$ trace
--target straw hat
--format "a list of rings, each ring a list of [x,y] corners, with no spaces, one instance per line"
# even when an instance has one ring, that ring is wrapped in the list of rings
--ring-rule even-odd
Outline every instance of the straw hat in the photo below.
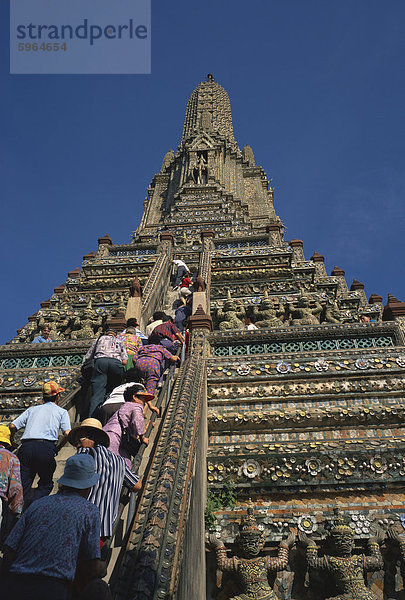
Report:
[[[11,445],[11,432],[8,426],[6,425],[0,425],[0,443]]]
[[[92,418],[87,418],[77,427],[71,430],[68,436],[68,441],[74,446],[76,446],[79,438],[88,436],[92,439],[97,443],[106,447],[109,447],[110,441],[108,434],[104,431],[103,431],[101,422],[99,420]]]

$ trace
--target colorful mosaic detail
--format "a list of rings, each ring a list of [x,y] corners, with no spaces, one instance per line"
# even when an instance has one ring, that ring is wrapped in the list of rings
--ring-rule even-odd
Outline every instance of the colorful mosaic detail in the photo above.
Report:
[[[351,402],[338,406],[294,407],[286,407],[275,409],[264,408],[257,410],[236,410],[232,407],[227,412],[217,412],[213,410],[209,410],[208,418],[210,431],[225,431],[234,432],[254,429],[256,433],[280,426],[301,429],[310,425],[351,425],[357,425],[374,424],[376,419],[381,423],[405,422],[405,400],[396,398],[391,400],[391,405],[383,403],[362,404],[356,405]]]
[[[269,240],[265,238],[263,239],[255,239],[239,241],[218,243],[215,244],[215,250],[230,250],[238,248],[253,248],[267,246],[269,245]]]
[[[250,382],[248,386],[242,382],[232,383],[232,378],[226,383],[219,383],[215,384],[211,374],[210,385],[208,389],[208,399],[214,401],[210,404],[221,405],[221,411],[231,410],[230,401],[235,401],[240,410],[247,411],[252,410],[252,400],[256,399],[255,406],[260,413],[264,410],[263,403],[265,399],[271,399],[273,408],[283,408],[287,399],[294,398],[294,405],[289,408],[314,406],[320,396],[343,396],[353,394],[361,394],[363,398],[355,398],[344,400],[336,398],[330,400],[322,399],[322,406],[333,406],[337,404],[342,407],[345,402],[345,407],[361,404],[365,402],[364,396],[369,394],[398,392],[402,393],[405,389],[405,378],[398,376],[388,377],[383,371],[380,375],[366,378],[354,377],[359,373],[354,372],[350,379],[336,378],[303,380],[295,381],[290,380],[283,382],[276,381]],[[378,403],[376,398],[367,399],[367,403]],[[401,403],[401,399],[392,400],[388,397],[387,402],[397,402]],[[394,363],[390,362],[387,369],[391,369]],[[342,371],[342,376],[346,373]],[[385,368],[382,364],[381,369]]]
[[[44,382],[54,379],[64,385],[72,378],[73,374],[79,374],[79,368],[66,370],[62,369],[48,370],[47,369],[39,370],[34,373],[29,371],[17,372],[7,372],[1,375],[0,380],[0,389],[5,391],[8,388],[20,388],[24,389],[28,392],[30,388],[37,388],[42,386]]]
[[[120,247],[110,248],[109,255],[113,257],[139,256],[152,255],[156,254],[156,248],[147,248],[121,249]]]
[[[349,371],[356,372],[385,370],[390,369],[394,370],[403,369],[404,359],[403,355],[398,356],[387,354],[383,355],[379,353],[376,357],[371,354],[363,355],[345,355],[345,357],[328,357],[306,358],[286,359],[281,356],[272,363],[271,359],[267,362],[249,359],[245,362],[236,361],[228,362],[208,361],[209,368],[208,373],[210,380],[222,380],[226,378],[258,378],[270,376],[274,377],[285,375],[291,376],[312,373],[318,374],[326,372],[345,372]]]
[[[393,337],[387,335],[385,336],[373,336],[357,338],[332,338],[320,340],[294,341],[244,344],[226,345],[227,346],[217,345],[213,347],[213,356],[234,356],[263,354],[296,353],[317,351],[349,350],[354,349],[375,348],[390,347],[394,346],[394,341]]]
[[[238,448],[227,448],[227,457],[210,457],[208,463],[208,481],[221,483],[226,477],[230,477],[237,484],[249,483],[249,485],[259,484],[274,487],[318,485],[345,483],[357,484],[364,481],[385,483],[397,481],[402,481],[405,475],[405,458],[403,454],[404,445],[403,440],[396,450],[386,450],[370,455],[363,452],[349,453],[338,452],[320,453],[325,449],[323,444],[319,449],[319,453],[310,454],[302,452],[298,453],[296,449],[289,454],[285,454],[286,449],[279,450],[275,445],[273,450],[263,448],[263,455],[257,455],[251,450],[249,458],[238,456]]]
[[[50,367],[63,367],[61,366],[72,367],[82,365],[84,358],[84,354],[60,355],[56,354],[54,355],[28,356],[24,357],[11,357],[0,360],[0,370],[27,369],[36,369]]]
[[[315,502],[311,505],[313,510],[310,514],[303,509],[302,502],[297,502],[297,506],[288,509],[284,503],[280,504],[273,497],[271,501],[262,501],[258,504],[254,503],[257,524],[258,528],[263,531],[268,543],[270,539],[279,541],[289,534],[290,528],[296,528],[306,534],[318,540],[327,534],[330,530],[331,510],[330,500],[324,505],[320,505]],[[388,500],[388,507],[380,508],[352,509],[345,510],[345,520],[354,537],[363,540],[379,528],[385,531],[394,526],[402,529],[401,518],[402,514],[396,509],[390,509]],[[238,533],[240,515],[244,513],[247,508],[243,505],[238,505],[231,511],[224,509],[216,511],[216,524],[211,528],[228,543],[235,543]],[[374,505],[376,498],[370,495],[370,500]]]

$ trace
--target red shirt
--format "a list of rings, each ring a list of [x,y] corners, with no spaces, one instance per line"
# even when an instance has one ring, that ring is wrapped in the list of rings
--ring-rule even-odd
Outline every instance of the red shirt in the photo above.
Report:
[[[190,287],[193,283],[191,279],[187,276],[185,277],[184,277],[181,283],[181,286],[179,287]]]
[[[169,321],[167,321],[155,327],[152,334],[158,334],[162,339],[166,338],[174,342],[177,339],[175,334],[179,333],[179,329],[175,325]]]

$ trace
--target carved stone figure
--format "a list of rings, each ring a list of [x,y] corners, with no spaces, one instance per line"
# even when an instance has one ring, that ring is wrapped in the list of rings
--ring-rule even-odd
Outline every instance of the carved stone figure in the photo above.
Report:
[[[135,277],[135,278],[132,283],[129,290],[130,292],[130,297],[134,297],[141,298],[142,296],[142,291],[140,283],[138,277]]]
[[[73,325],[73,330],[71,334],[71,339],[90,339],[101,333],[102,321],[102,316],[97,314],[92,307],[91,299],[87,307],[83,312],[82,316],[76,316]]]
[[[12,341],[12,343],[26,343],[28,342],[35,337],[34,333],[37,331],[37,327],[35,323],[29,322],[22,329],[17,331],[17,335]]]
[[[267,290],[260,305],[254,307],[253,312],[257,327],[262,328],[277,327],[281,327],[284,325],[283,321],[279,318],[285,314],[285,308],[279,303],[277,307],[273,300],[268,297]]]
[[[324,306],[323,311],[323,322],[334,323],[341,323],[341,317],[340,310],[338,304],[335,300],[329,299]]]
[[[198,273],[196,278],[194,282],[193,289],[194,287],[194,292],[204,292],[205,290],[205,284],[200,274]]]
[[[208,177],[208,171],[207,162],[204,158],[202,154],[197,162],[198,170],[198,176],[199,182],[200,184],[207,183]]]
[[[217,317],[219,324],[219,329],[222,330],[236,329],[240,329],[244,328],[244,324],[241,319],[245,316],[245,311],[237,306],[236,301],[232,299],[230,294],[228,290],[228,296],[223,308],[217,308]]]
[[[277,598],[268,581],[267,577],[269,571],[282,571],[288,566],[289,548],[295,543],[295,533],[291,533],[288,538],[280,543],[278,557],[258,556],[264,545],[264,534],[257,526],[252,508],[248,508],[248,515],[243,518],[239,529],[238,542],[243,557],[235,556],[231,558],[227,558],[226,550],[223,542],[214,535],[210,535],[210,545],[216,549],[217,566],[220,571],[227,571],[238,575],[242,588],[241,593],[229,600],[272,600]]]
[[[393,528],[390,528],[387,532],[388,540],[393,543],[399,547],[399,557],[400,571],[402,579],[403,588],[405,588],[405,533],[402,532],[400,533]]]
[[[306,325],[319,324],[319,316],[323,310],[321,304],[316,300],[315,305],[312,309],[310,306],[309,300],[306,296],[302,296],[299,300],[296,307],[290,305],[290,325]]]
[[[202,154],[198,158],[196,164],[192,164],[190,167],[191,172],[194,183],[199,184],[204,184],[208,182],[208,169],[207,162]]]
[[[327,571],[333,577],[338,594],[327,600],[340,600],[375,600],[374,596],[365,585],[364,572],[379,570],[383,568],[383,560],[379,545],[384,539],[384,533],[379,531],[377,535],[369,539],[368,543],[369,555],[360,554],[352,555],[354,540],[352,529],[341,521],[334,525],[330,532],[335,551],[334,556],[328,555],[318,558],[316,543],[304,533],[299,531],[298,535],[300,542],[307,546],[306,555],[308,566],[313,569]]]

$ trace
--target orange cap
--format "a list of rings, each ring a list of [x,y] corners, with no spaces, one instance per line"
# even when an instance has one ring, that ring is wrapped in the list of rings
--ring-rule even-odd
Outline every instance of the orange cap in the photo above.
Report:
[[[53,396],[58,394],[66,390],[54,381],[50,380],[43,385],[42,390],[43,396]]]

